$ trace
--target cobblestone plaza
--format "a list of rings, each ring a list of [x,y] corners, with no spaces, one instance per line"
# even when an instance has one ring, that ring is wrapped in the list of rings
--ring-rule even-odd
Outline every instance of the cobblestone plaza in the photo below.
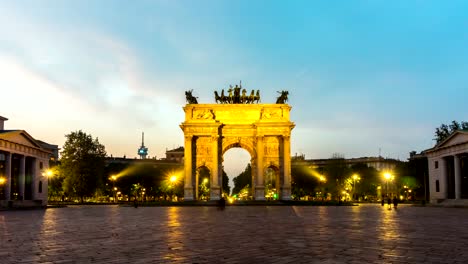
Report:
[[[396,210],[387,210],[386,206],[371,204],[356,206],[228,206],[223,212],[215,207],[123,207],[115,205],[101,206],[70,206],[66,208],[51,208],[46,210],[0,211],[0,263],[294,263],[466,263],[468,259],[468,209],[459,208],[421,207],[402,205]]]

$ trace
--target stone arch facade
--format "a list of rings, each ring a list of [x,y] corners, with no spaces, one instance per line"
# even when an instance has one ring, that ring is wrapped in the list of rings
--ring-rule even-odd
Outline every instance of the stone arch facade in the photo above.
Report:
[[[252,192],[255,200],[265,200],[264,172],[268,167],[273,166],[279,169],[279,178],[280,184],[279,197],[283,200],[289,200],[291,191],[291,171],[290,138],[291,132],[295,125],[290,120],[290,106],[286,104],[188,104],[183,108],[185,112],[185,120],[180,126],[184,133],[185,140],[184,167],[185,172],[184,195],[185,200],[196,200],[196,169],[202,166],[206,166],[210,170],[211,200],[217,200],[221,197],[222,175],[222,157],[227,150],[234,147],[240,147],[248,151],[251,157],[252,175]]]

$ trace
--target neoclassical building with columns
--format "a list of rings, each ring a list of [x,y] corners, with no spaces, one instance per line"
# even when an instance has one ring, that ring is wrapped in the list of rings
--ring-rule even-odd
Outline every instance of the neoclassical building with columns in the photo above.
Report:
[[[49,168],[49,159],[54,156],[54,152],[53,148],[58,149],[56,145],[50,145],[35,139],[24,130],[4,130],[4,123],[9,119],[0,116],[0,207],[22,207],[43,206],[47,205],[48,189],[48,184],[47,177],[44,172]]]
[[[444,201],[463,202],[463,203],[468,202],[468,130],[458,130],[446,139],[438,144],[434,147],[423,152],[428,159],[430,197],[431,203],[436,203]]]

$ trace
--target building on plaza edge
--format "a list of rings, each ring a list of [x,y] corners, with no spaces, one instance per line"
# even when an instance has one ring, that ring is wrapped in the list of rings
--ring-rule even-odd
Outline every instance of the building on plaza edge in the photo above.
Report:
[[[24,130],[5,130],[4,122],[9,119],[0,116],[0,207],[24,207],[43,206],[47,205],[48,191],[48,180],[45,172],[49,167],[49,161],[58,159],[58,146],[49,144],[35,139]]]
[[[468,199],[468,130],[460,130],[455,132],[449,137],[432,148],[424,151],[423,154],[427,157],[428,163],[429,179],[430,199],[431,203],[436,203],[444,201],[445,203],[458,202],[466,203],[468,200],[461,200],[464,199]]]

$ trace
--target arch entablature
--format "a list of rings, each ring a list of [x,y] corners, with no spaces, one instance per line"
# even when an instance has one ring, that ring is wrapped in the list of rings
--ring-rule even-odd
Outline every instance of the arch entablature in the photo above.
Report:
[[[184,133],[185,139],[184,161],[185,177],[184,196],[186,200],[197,199],[194,189],[197,181],[195,177],[196,169],[202,166],[209,168],[211,175],[210,186],[211,190],[210,199],[215,200],[220,198],[222,182],[222,165],[224,153],[231,148],[238,147],[245,149],[251,155],[253,195],[256,200],[264,200],[264,177],[265,169],[269,166],[274,166],[279,169],[279,176],[281,180],[281,199],[286,200],[290,199],[291,178],[290,141],[291,132],[295,125],[289,119],[291,107],[285,104],[189,104],[184,107],[185,115],[185,120],[180,126]]]

